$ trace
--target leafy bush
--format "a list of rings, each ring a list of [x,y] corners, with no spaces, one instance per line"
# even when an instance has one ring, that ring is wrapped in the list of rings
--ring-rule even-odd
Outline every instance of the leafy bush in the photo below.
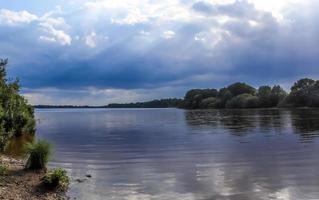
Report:
[[[210,97],[215,97],[218,95],[218,91],[215,89],[193,89],[189,91],[185,94],[184,100],[181,104],[181,107],[186,108],[194,109],[201,108],[201,105],[200,105],[203,99],[212,98]]]
[[[199,107],[200,108],[218,108],[220,104],[220,100],[218,98],[212,97],[208,97],[210,98],[203,99],[200,104]]]
[[[47,187],[50,188],[60,188],[64,189],[68,186],[69,182],[69,178],[68,178],[66,170],[59,168],[52,170],[47,173],[42,179],[43,184]]]
[[[247,97],[244,102],[243,107],[244,108],[258,108],[259,106],[259,98],[255,96],[250,96],[252,97]]]
[[[51,154],[51,147],[50,143],[44,140],[40,140],[36,143],[27,143],[25,147],[26,155],[28,158],[26,165],[26,168],[29,169],[45,169],[48,161]]]
[[[25,134],[34,134],[35,130],[34,110],[32,106],[28,104],[26,99],[21,95],[20,96],[19,92],[20,87],[18,78],[14,81],[8,80],[6,71],[6,67],[8,62],[7,59],[0,59],[0,150],[4,150],[7,143],[12,136],[19,136]]]
[[[7,167],[1,164],[0,165],[0,176],[5,175],[7,172]]]
[[[258,105],[258,99],[257,97],[250,94],[246,94],[246,93],[237,96],[226,102],[226,108],[256,108]]]

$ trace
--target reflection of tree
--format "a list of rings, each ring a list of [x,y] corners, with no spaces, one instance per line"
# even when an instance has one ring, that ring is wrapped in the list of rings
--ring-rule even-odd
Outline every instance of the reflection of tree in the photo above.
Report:
[[[217,110],[188,110],[185,112],[185,116],[187,124],[191,126],[199,126],[203,125],[217,127],[215,126],[218,126],[219,119],[218,121],[219,115],[219,111]]]
[[[199,126],[209,126],[214,128],[218,128],[220,126],[224,128],[229,129],[231,133],[238,135],[246,134],[256,127],[256,122],[255,118],[256,118],[255,114],[256,110],[190,110],[185,112],[185,116],[187,124],[194,127]]]
[[[261,132],[265,133],[273,131],[274,132],[279,133],[283,132],[283,131],[288,123],[289,123],[289,115],[288,111],[276,109],[267,109],[263,110],[258,110],[258,117],[260,133]]]
[[[291,120],[292,126],[297,134],[300,134],[301,138],[306,140],[314,138],[319,136],[319,110],[317,109],[297,109],[291,111]]]
[[[250,132],[256,128],[256,118],[255,113],[256,115],[256,110],[243,110],[240,109],[236,110],[221,110],[220,113],[220,117],[219,119],[224,128],[228,129],[230,130],[232,134],[239,135],[244,135]]]
[[[24,144],[26,144],[28,142],[32,142],[34,140],[34,136],[32,135],[24,135],[20,137],[14,137],[10,139],[6,148],[5,151],[6,154],[19,157],[23,155],[24,151]]]
[[[223,128],[227,130],[232,134],[241,136],[251,132],[272,133],[278,133],[285,132],[289,127],[291,125],[296,133],[301,135],[303,139],[309,139],[319,135],[319,109],[295,109],[291,110],[275,109],[237,109],[226,110],[220,109],[222,110],[191,110],[185,112],[185,118],[188,125],[193,127],[204,126],[208,126],[214,128]]]

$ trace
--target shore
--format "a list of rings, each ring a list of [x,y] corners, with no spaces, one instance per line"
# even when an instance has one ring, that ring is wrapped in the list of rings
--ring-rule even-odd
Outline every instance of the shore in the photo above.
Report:
[[[36,172],[32,171],[24,170],[24,164],[23,160],[15,159],[4,155],[0,155],[0,162],[7,167],[8,171],[7,171],[6,175],[0,176],[0,200],[65,200],[70,199],[66,195],[64,191],[49,191],[42,187],[41,182],[41,178],[44,176],[44,172]]]

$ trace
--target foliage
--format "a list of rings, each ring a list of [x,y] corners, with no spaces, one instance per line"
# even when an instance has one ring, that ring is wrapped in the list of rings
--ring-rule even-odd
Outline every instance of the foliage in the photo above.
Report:
[[[236,82],[238,83],[235,83],[227,87],[228,90],[235,96],[237,96],[243,94],[249,94],[254,95],[256,93],[256,89],[251,86],[246,84],[247,83]]]
[[[67,175],[67,174],[66,170],[60,168],[56,168],[58,169],[50,170],[42,179],[42,181],[45,186],[49,188],[60,188],[64,189],[68,186],[69,182],[69,178]]]
[[[5,175],[7,172],[7,167],[1,164],[0,165],[0,176]]]
[[[23,134],[32,134],[35,132],[35,128],[34,111],[32,106],[28,104],[25,98],[19,94],[19,89],[20,87],[18,78],[14,82],[7,80],[6,67],[8,60],[6,59],[0,59],[0,150],[4,149],[9,139],[13,136],[20,136]]]
[[[272,88],[268,86],[263,86],[259,87],[257,94],[259,101],[260,107],[266,107],[264,108],[271,107],[276,107],[287,95],[287,93],[278,85],[276,85]]]
[[[230,100],[226,102],[226,108],[257,108],[258,106],[258,97],[254,96],[250,94],[245,93],[237,96],[236,96]]]
[[[264,107],[271,107],[270,98],[271,94],[271,90],[272,90],[270,86],[261,86],[258,88],[257,95],[260,101],[260,105],[262,105]]]
[[[285,89],[282,89],[279,85],[275,85],[272,89],[270,95],[270,107],[274,107],[278,106],[278,105],[287,95],[286,91],[283,90]]]
[[[271,87],[266,85],[264,86],[260,86],[257,90],[253,87],[245,83],[238,82],[230,85],[227,87],[222,88],[218,91],[215,89],[193,89],[187,92],[182,103],[181,102],[180,107],[188,109],[227,108],[259,108],[282,107],[319,107],[319,80],[316,81],[308,78],[304,78],[297,81],[291,88],[290,95],[283,88],[278,85]]]
[[[170,99],[164,99],[156,100],[145,102],[130,103],[122,104],[115,104],[117,103],[110,104],[107,106],[105,107],[110,108],[163,108],[178,107],[179,105],[182,101],[182,99],[172,98],[168,98]]]
[[[218,96],[220,100],[220,108],[225,108],[227,101],[228,101],[234,97],[234,96],[227,88],[223,88],[219,90],[219,92]]]
[[[207,98],[202,100],[199,106],[199,108],[214,108],[219,107],[220,103],[221,103],[219,99],[214,97],[209,97]]]
[[[39,140],[38,142],[34,143],[27,143],[25,147],[25,153],[28,158],[26,165],[26,168],[29,169],[34,169],[36,170],[45,169],[48,161],[51,154],[51,147],[50,143],[44,140]]]
[[[185,96],[184,101],[181,106],[182,107],[195,109],[200,107],[201,102],[205,99],[213,97],[217,97],[218,93],[219,92],[215,89],[193,89],[189,91],[188,91]]]
[[[292,103],[295,107],[310,106],[318,106],[319,104],[319,97],[318,99],[319,93],[319,83],[318,79],[317,81],[307,78],[303,78],[294,83],[294,84],[291,88],[291,92],[289,95],[290,99],[289,97],[290,103]]]

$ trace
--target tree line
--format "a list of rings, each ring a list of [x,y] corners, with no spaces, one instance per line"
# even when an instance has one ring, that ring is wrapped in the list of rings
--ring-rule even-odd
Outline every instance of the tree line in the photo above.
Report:
[[[236,108],[261,108],[284,107],[319,107],[319,80],[314,80],[307,78],[303,78],[294,83],[289,94],[279,85],[269,86],[261,86],[257,89],[245,83],[239,82],[230,85],[220,89],[193,89],[188,91],[179,106],[180,108],[191,109],[203,109]]]
[[[232,108],[236,109],[241,108],[262,108],[285,107],[319,107],[319,80],[314,80],[307,78],[303,78],[294,83],[291,89],[290,93],[288,93],[279,85],[270,86],[266,85],[255,88],[254,87],[242,82],[235,83],[220,89],[190,89],[185,95],[183,99],[173,98],[164,99],[132,103],[113,103],[103,106],[94,106],[54,105],[36,105],[35,108],[166,108],[177,107],[187,109],[213,109]]]
[[[0,59],[0,151],[4,149],[10,138],[17,136],[20,136],[24,134],[34,134],[35,130],[35,126],[34,113],[33,107],[27,103],[27,100],[23,96],[19,94],[20,89],[19,80],[17,79],[13,81],[7,78],[6,67],[8,63],[8,59]]]
[[[177,107],[181,104],[183,100],[181,99],[173,98],[170,98],[166,99],[154,100],[145,102],[129,103],[125,103],[121,104],[117,103],[113,103],[106,106],[104,107],[109,108],[166,108]]]

